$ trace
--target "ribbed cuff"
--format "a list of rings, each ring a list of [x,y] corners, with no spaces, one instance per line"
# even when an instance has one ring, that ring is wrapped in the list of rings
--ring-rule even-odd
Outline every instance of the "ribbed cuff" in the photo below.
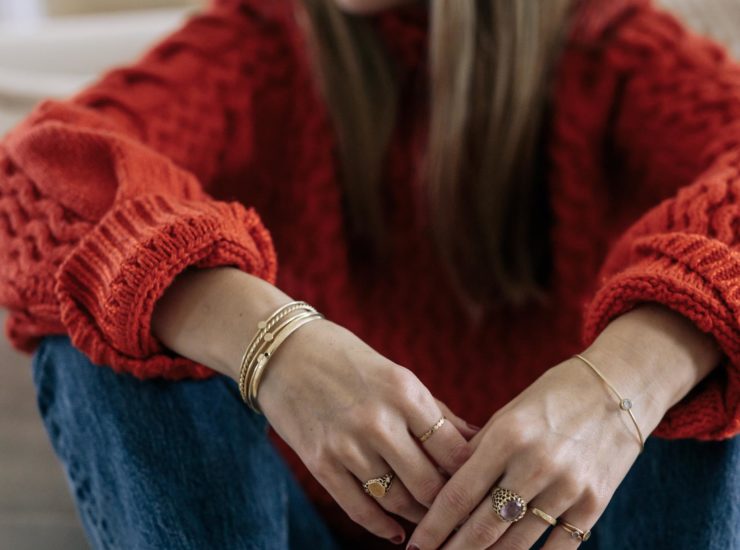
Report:
[[[675,233],[644,237],[636,240],[633,249],[638,258],[626,268],[607,278],[585,310],[582,335],[583,345],[588,346],[613,319],[643,302],[657,302],[688,318],[702,331],[712,334],[725,355],[718,367],[688,395],[668,412],[654,433],[665,438],[723,439],[731,437],[740,431],[740,254],[721,242],[698,235]]]
[[[93,362],[110,366],[114,370],[128,372],[140,378],[162,377],[172,379],[209,377],[213,371],[166,349],[151,333],[151,317],[155,304],[176,276],[190,266],[201,267],[233,266],[273,283],[276,279],[277,261],[271,238],[256,212],[239,204],[210,201],[186,201],[162,195],[145,195],[117,204],[80,243],[58,270],[55,290],[60,306],[61,318],[75,346],[88,355]]]

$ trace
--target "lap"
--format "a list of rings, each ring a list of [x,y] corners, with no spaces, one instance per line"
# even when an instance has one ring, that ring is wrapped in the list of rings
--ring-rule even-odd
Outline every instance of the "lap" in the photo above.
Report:
[[[740,453],[740,438],[714,442],[703,442],[692,440],[664,440],[650,437],[643,452],[618,488],[606,510],[593,529],[593,537],[579,547],[583,550],[611,550],[621,548],[640,550],[740,550]],[[541,547],[545,540],[544,536],[536,547]]]
[[[317,549],[335,547],[330,535],[266,436],[266,421],[243,405],[235,381],[220,375],[207,380],[195,381],[140,380],[93,364],[63,336],[46,337],[32,360],[39,408],[52,443],[64,467],[88,537],[95,548],[199,549],[204,548],[276,548],[303,547],[308,542]]]
[[[267,438],[265,421],[242,404],[235,382],[221,375],[202,381],[139,380],[93,364],[63,336],[46,337],[34,357],[34,378],[40,410],[54,447],[65,468],[86,531],[94,548],[234,548],[286,549],[291,547],[336,548],[331,536]],[[649,438],[645,450],[626,477],[595,528],[593,538],[581,546],[584,550],[610,550],[615,548],[691,550],[740,549],[740,438],[720,442],[672,441]]]

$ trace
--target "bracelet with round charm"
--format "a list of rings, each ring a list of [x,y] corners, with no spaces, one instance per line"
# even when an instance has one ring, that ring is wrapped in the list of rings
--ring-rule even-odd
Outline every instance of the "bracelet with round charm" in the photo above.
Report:
[[[641,429],[633,412],[632,413],[633,404],[632,400],[624,397],[621,394],[608,380],[598,368],[588,359],[581,354],[577,353],[573,355],[584,363],[595,373],[614,394],[618,400],[620,409],[628,414],[636,430],[640,446],[641,452],[644,450],[644,437]]]
[[[301,301],[291,301],[278,308],[266,320],[257,322],[257,330],[246,349],[242,357],[240,367],[240,373],[238,383],[240,392],[245,402],[247,397],[246,388],[247,388],[246,381],[251,375],[249,368],[250,360],[264,335],[270,331],[282,318],[298,309],[310,308],[313,309],[309,304]]]
[[[257,400],[261,380],[266,368],[267,364],[284,340],[294,332],[304,325],[314,320],[321,319],[324,317],[319,313],[305,312],[292,318],[276,334],[275,338],[267,349],[256,356],[254,371],[251,382],[248,388],[248,404],[255,412],[262,413]]]
[[[256,332],[246,349],[241,361],[239,379],[239,390],[243,400],[256,412],[261,412],[256,403],[256,397],[260,381],[267,362],[287,336],[305,323],[298,324],[294,321],[304,320],[308,321],[324,317],[317,310],[304,301],[293,301],[282,306],[276,310],[265,320],[258,323]]]

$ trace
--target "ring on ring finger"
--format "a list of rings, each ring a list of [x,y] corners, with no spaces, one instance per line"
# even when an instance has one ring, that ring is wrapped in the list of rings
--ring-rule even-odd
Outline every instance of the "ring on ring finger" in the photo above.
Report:
[[[379,477],[370,479],[362,484],[363,489],[367,494],[377,498],[383,498],[388,492],[395,476],[393,472],[389,472]]]
[[[536,507],[530,507],[530,512],[534,515],[538,517],[546,522],[552,526],[557,526],[557,519]]]
[[[591,531],[589,530],[584,531],[565,521],[561,519],[558,521],[558,525],[567,532],[569,533],[570,538],[583,542],[587,541],[591,535]]]

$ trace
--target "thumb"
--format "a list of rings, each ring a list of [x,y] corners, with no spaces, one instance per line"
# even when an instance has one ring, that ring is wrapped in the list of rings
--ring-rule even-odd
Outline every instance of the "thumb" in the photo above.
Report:
[[[466,439],[469,440],[480,430],[480,428],[465,421],[451,411],[447,405],[438,399],[434,398],[444,415]]]

